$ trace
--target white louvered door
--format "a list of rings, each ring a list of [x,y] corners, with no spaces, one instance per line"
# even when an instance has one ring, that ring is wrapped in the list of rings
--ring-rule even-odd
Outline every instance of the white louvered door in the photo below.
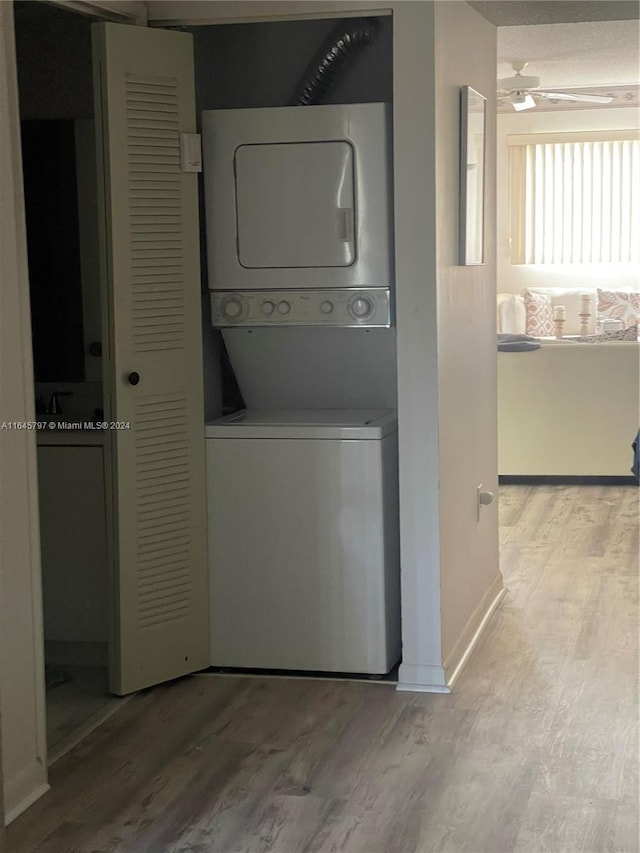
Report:
[[[94,24],[94,73],[99,132],[99,160],[103,168],[105,332],[105,419],[125,426],[111,431],[114,537],[114,635],[111,664],[111,689],[122,695],[208,666],[208,594],[198,219],[196,174],[180,171],[180,134],[195,131],[192,37],[187,34],[107,23]]]

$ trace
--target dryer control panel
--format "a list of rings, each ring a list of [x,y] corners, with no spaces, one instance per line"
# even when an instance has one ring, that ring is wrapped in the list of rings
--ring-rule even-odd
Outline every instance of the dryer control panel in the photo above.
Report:
[[[212,325],[221,328],[244,326],[317,326],[350,327],[387,327],[391,325],[389,288],[351,288],[335,290],[322,289],[254,291],[216,291],[211,294]]]

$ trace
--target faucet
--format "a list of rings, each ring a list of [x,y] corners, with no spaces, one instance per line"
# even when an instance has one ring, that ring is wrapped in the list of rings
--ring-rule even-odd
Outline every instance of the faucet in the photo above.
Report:
[[[46,410],[46,414],[55,415],[62,414],[62,410],[59,399],[62,396],[71,396],[73,392],[68,392],[56,391],[52,393],[49,404]]]

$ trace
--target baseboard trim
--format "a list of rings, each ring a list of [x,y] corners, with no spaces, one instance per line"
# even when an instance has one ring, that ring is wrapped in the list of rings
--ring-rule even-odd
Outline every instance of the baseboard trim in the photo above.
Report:
[[[630,475],[505,475],[499,475],[499,484],[504,485],[604,485],[610,486],[619,485],[639,486],[638,479]]]
[[[23,813],[50,789],[50,785],[45,782],[41,783],[26,795],[17,803],[8,809],[5,814],[5,826],[7,826]]]
[[[123,697],[113,697],[99,710],[81,724],[65,738],[48,751],[48,767],[50,767],[86,738],[96,729],[105,722],[136,694],[130,694]]]
[[[409,692],[446,693],[452,692],[447,684],[445,671],[443,666],[402,663],[399,668],[398,683],[395,690]]]
[[[449,694],[452,692],[450,688],[451,687],[438,685],[417,683],[402,682],[397,684],[396,690],[400,692],[414,692],[438,694]]]
[[[473,613],[450,654],[446,658],[443,666],[446,676],[446,684],[451,689],[468,661],[486,628],[493,614],[504,597],[507,591],[503,584],[503,578],[499,572]]]
[[[503,584],[502,574],[498,572],[495,578],[483,596],[480,602],[473,612],[452,651],[445,660],[443,666],[402,663],[399,668],[398,683],[395,689],[399,691],[446,694],[451,693],[455,683],[474,650],[494,613],[507,591]]]

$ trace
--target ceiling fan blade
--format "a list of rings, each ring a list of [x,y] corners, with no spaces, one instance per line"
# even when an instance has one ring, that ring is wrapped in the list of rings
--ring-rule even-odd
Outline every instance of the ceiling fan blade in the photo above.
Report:
[[[553,100],[603,104],[611,103],[615,98],[611,96],[604,96],[587,94],[567,93],[557,93],[544,91],[535,93],[540,97]]]
[[[507,78],[498,79],[498,89],[508,91],[528,89],[534,89],[538,87],[540,83],[540,78],[536,76],[525,76],[517,74],[517,75]]]
[[[536,106],[536,103],[534,99],[531,94],[528,93],[521,98],[514,98],[511,102],[514,110],[519,111],[527,110]]]

